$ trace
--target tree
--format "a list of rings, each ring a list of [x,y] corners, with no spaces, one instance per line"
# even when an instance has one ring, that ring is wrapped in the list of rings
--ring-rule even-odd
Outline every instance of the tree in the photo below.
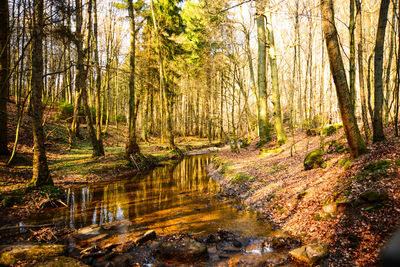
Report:
[[[383,130],[383,120],[382,116],[383,98],[383,79],[382,75],[383,71],[383,54],[385,35],[386,28],[387,22],[387,17],[390,1],[391,0],[382,0],[380,8],[378,26],[376,37],[375,47],[374,74],[374,93],[375,97],[374,99],[373,134],[373,142],[379,142],[385,140],[385,136]]]
[[[274,124],[277,136],[277,142],[280,146],[285,143],[287,138],[284,129],[282,115],[280,99],[279,85],[278,76],[278,71],[276,59],[276,54],[274,37],[272,24],[271,19],[270,2],[267,0],[266,11],[266,24],[268,39],[268,48],[269,46],[268,52],[269,60],[271,71],[272,93],[272,99],[274,111],[273,110]]]
[[[96,77],[95,81],[96,95],[95,103],[96,111],[96,138],[99,145],[99,150],[103,152],[104,155],[104,151],[102,139],[101,122],[101,106],[100,102],[101,96],[101,72],[99,58],[99,53],[98,48],[99,50],[98,39],[98,19],[97,4],[97,0],[94,0],[93,4],[94,10],[94,22],[93,26],[94,42],[94,59],[96,70]]]
[[[258,102],[259,109],[258,124],[260,141],[259,146],[262,146],[271,139],[270,133],[268,125],[267,110],[267,103],[266,80],[266,44],[265,21],[265,17],[263,16],[265,7],[265,0],[261,0],[256,2],[256,8],[257,16],[256,20],[257,26],[258,55],[258,75],[257,79],[258,83],[258,94],[259,104]]]
[[[135,102],[135,57],[136,37],[136,33],[135,12],[132,0],[128,0],[128,10],[130,22],[130,28],[131,40],[130,45],[129,64],[130,68],[129,77],[129,106],[128,131],[129,131],[125,154],[128,159],[131,155],[140,153],[140,149],[137,142],[136,131],[136,126],[137,112],[139,101]]]
[[[358,64],[359,82],[359,86],[361,102],[361,113],[363,124],[363,128],[366,140],[369,140],[371,136],[371,133],[368,120],[368,115],[366,99],[365,94],[364,77],[363,54],[363,50],[364,48],[363,43],[364,43],[362,19],[362,9],[361,0],[356,0],[356,7],[357,11],[356,18],[358,43],[357,48],[358,46]]]
[[[48,185],[52,185],[53,183],[48,167],[45,149],[45,137],[42,122],[43,111],[42,102],[42,94],[44,86],[43,83],[43,44],[42,44],[44,28],[44,5],[43,0],[34,0],[33,5],[33,19],[32,42],[32,62],[31,87],[32,93],[31,102],[32,114],[31,118],[32,120],[33,146],[33,174],[32,179],[29,184],[33,186]]]
[[[0,1],[0,25],[2,25],[0,31],[0,130],[0,155],[4,155],[9,153],[7,146],[8,141],[7,136],[7,105],[9,86],[9,25],[9,21],[8,0],[3,0],[5,1]]]
[[[344,66],[340,50],[334,18],[335,18],[334,13],[333,0],[321,0],[321,12],[323,28],[327,48],[331,71],[336,88],[339,108],[343,124],[350,150],[351,155],[354,159],[366,152],[366,146],[363,140],[358,127],[354,112],[354,109],[352,104]]]

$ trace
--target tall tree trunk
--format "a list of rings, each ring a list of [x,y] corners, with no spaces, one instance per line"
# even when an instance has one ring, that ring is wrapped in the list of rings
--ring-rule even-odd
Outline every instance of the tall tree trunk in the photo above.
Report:
[[[140,149],[137,142],[136,129],[136,117],[137,113],[135,107],[136,107],[135,100],[135,50],[136,34],[135,15],[133,5],[133,0],[128,0],[128,9],[130,21],[131,40],[130,47],[130,65],[129,88],[129,116],[128,120],[129,128],[129,134],[125,153],[126,157],[130,158],[130,155],[140,153]]]
[[[95,104],[96,110],[96,138],[101,150],[104,152],[102,137],[101,118],[101,107],[100,103],[101,95],[101,72],[99,60],[98,41],[98,23],[97,4],[97,0],[94,0],[93,4],[94,10],[94,22],[93,26],[94,40],[94,52],[96,71],[96,82],[95,80],[96,92]]]
[[[42,100],[42,95],[44,87],[43,80],[43,46],[42,42],[43,38],[44,22],[44,5],[43,0],[35,0],[33,3],[33,21],[32,44],[32,68],[31,85],[32,95],[31,99],[32,113],[33,152],[33,168],[32,170],[33,174],[32,179],[29,184],[33,186],[48,185],[52,185],[53,183],[48,167],[45,149],[45,137],[42,122],[43,113]]]
[[[354,112],[356,107],[355,103],[356,97],[355,83],[356,75],[355,54],[355,23],[356,25],[355,16],[355,0],[350,0],[350,20],[349,27],[350,43],[349,70],[349,79],[350,93],[352,105],[354,106]]]
[[[371,137],[371,131],[369,126],[368,117],[367,105],[365,95],[364,77],[363,54],[363,42],[362,9],[361,0],[356,0],[356,9],[357,7],[356,22],[357,26],[356,27],[357,31],[358,43],[358,65],[360,94],[361,102],[361,112],[363,124],[363,128],[366,140],[369,140]]]
[[[1,27],[0,32],[0,130],[0,155],[5,155],[9,153],[7,146],[8,142],[7,133],[7,103],[9,91],[9,33],[9,19],[8,0],[0,1],[0,23]]]
[[[335,83],[339,107],[346,135],[350,150],[351,155],[354,159],[366,152],[366,146],[359,130],[355,116],[353,107],[350,96],[348,84],[347,85],[346,73],[342,59],[334,18],[333,0],[321,0],[321,11],[323,27],[327,48],[332,75]]]
[[[374,102],[373,132],[373,142],[379,142],[385,140],[385,137],[383,129],[382,113],[383,99],[383,80],[382,76],[383,64],[383,54],[385,35],[387,21],[387,17],[390,1],[391,0],[382,0],[380,10],[376,40],[375,47],[374,80],[374,91],[375,95]]]
[[[75,76],[75,88],[76,94],[75,98],[74,107],[73,118],[71,126],[71,131],[75,138],[80,136],[79,131],[80,117],[79,112],[80,114],[80,109],[82,93],[81,82],[81,77],[83,73],[83,68],[84,54],[83,47],[82,24],[82,0],[76,0],[75,2],[76,8],[75,6],[76,19],[75,30],[76,28],[75,38],[77,62],[75,63],[77,64]]]
[[[87,41],[85,54],[86,58],[86,69],[83,65],[81,66],[78,65],[78,69],[82,71],[79,76],[80,78],[79,86],[81,89],[82,99],[85,115],[87,127],[92,145],[93,149],[93,157],[103,156],[105,154],[103,145],[102,141],[97,139],[95,130],[93,124],[92,116],[91,111],[88,104],[87,79],[88,74],[91,64],[90,49],[91,45],[92,23],[92,8],[93,0],[89,0],[88,7],[88,22]],[[83,60],[80,61],[83,63]]]
[[[258,146],[262,146],[271,139],[268,125],[267,110],[267,103],[266,80],[266,42],[265,23],[265,19],[263,15],[265,7],[265,0],[261,0],[256,2],[257,14],[256,23],[257,21],[257,28],[258,50],[258,81],[259,115],[258,122],[260,142]]]
[[[395,116],[394,120],[395,128],[395,136],[398,137],[399,135],[398,122],[399,106],[399,96],[400,76],[400,1],[398,1],[398,13],[397,11],[398,19],[398,32],[397,30],[398,35],[397,50],[398,48],[397,58],[396,75],[395,94]]]
[[[397,0],[393,0],[393,11],[391,23],[392,27],[390,27],[390,36],[389,53],[386,71],[385,84],[385,89],[384,107],[385,115],[384,120],[384,124],[387,124],[389,120],[389,116],[391,108],[390,101],[390,87],[391,73],[392,63],[394,52],[394,39],[395,31],[396,15],[395,8],[397,5]]]
[[[265,15],[266,15],[266,25],[268,36],[268,43],[269,47],[268,52],[269,60],[271,71],[272,93],[272,99],[274,111],[273,115],[274,119],[274,123],[275,129],[277,136],[277,142],[280,146],[286,142],[287,138],[284,128],[281,108],[279,86],[278,75],[278,71],[276,59],[276,53],[274,37],[271,17],[270,4],[269,0],[267,0],[267,4],[266,6],[267,10]]]

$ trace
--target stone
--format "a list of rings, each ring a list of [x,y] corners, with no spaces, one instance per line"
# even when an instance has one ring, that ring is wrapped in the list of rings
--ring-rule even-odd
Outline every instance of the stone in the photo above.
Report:
[[[88,226],[80,229],[76,231],[73,235],[74,237],[78,239],[83,240],[95,237],[96,236],[101,235],[100,231],[100,227],[96,224],[94,225]]]
[[[131,255],[127,253],[125,254],[118,255],[113,258],[112,263],[115,265],[113,266],[123,267],[127,267],[131,266],[131,264],[134,260],[133,256],[131,256]]]
[[[306,253],[309,259],[314,263],[328,255],[328,249],[326,245],[327,244],[321,243],[320,244],[316,244],[310,245],[306,247]]]
[[[152,240],[156,239],[157,236],[155,231],[153,230],[149,230],[142,235],[138,237],[137,237],[133,240],[134,242],[137,246],[141,245],[150,240]]]
[[[178,260],[191,262],[207,258],[208,254],[206,246],[199,242],[189,237],[185,237],[180,239],[164,242],[161,243],[158,249],[158,253],[161,258]]]
[[[324,163],[323,156],[324,154],[323,150],[319,149],[312,151],[307,154],[304,160],[304,164],[305,170],[309,170],[322,167]]]
[[[25,244],[20,244],[4,246],[0,247],[0,264],[7,265],[12,265],[18,261],[27,261],[41,259],[46,259],[51,257],[58,256],[63,254],[65,250],[65,245],[51,244],[27,243]]]
[[[317,244],[313,244],[300,247],[290,251],[289,254],[292,258],[299,262],[304,263],[308,265],[312,265],[328,255],[328,249],[326,244],[324,243],[315,243]]]
[[[222,250],[227,253],[237,253],[241,252],[241,249],[237,247],[233,246],[227,246],[222,249]]]
[[[337,204],[334,202],[328,204],[323,206],[322,209],[325,213],[332,215],[336,213],[337,211]]]
[[[101,225],[101,229],[105,231],[124,231],[128,229],[128,227],[132,225],[131,221],[123,220],[122,221],[118,221],[109,223],[106,223]]]
[[[300,245],[300,241],[293,237],[289,235],[283,233],[279,233],[278,235],[268,238],[266,243],[265,245],[266,247],[270,247],[274,249],[277,249],[292,248]]]
[[[388,193],[385,191],[380,192],[373,190],[367,190],[360,195],[361,199],[370,203],[379,203],[384,201],[388,199]]]
[[[89,266],[89,265],[70,257],[60,256],[58,257],[52,258],[43,262],[35,264],[34,267],[55,267],[53,266],[62,267],[84,267]]]

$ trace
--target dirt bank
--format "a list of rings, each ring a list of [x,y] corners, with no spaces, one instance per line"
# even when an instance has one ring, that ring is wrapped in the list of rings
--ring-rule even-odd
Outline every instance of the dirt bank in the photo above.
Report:
[[[240,149],[240,153],[232,153],[228,147],[219,151],[214,159],[214,166],[210,168],[210,174],[222,184],[228,194],[239,198],[252,207],[260,212],[273,223],[285,230],[301,238],[307,244],[317,239],[328,243],[330,252],[327,262],[333,266],[372,266],[377,264],[380,248],[388,240],[399,225],[400,205],[400,178],[399,174],[400,156],[400,138],[393,138],[380,145],[368,145],[369,153],[354,161],[350,160],[345,148],[345,141],[342,130],[330,137],[310,136],[296,132],[296,137],[280,148],[264,149],[263,154],[253,142],[249,147]],[[324,144],[324,167],[306,171],[303,165],[304,158],[308,152],[320,148],[321,140]]]

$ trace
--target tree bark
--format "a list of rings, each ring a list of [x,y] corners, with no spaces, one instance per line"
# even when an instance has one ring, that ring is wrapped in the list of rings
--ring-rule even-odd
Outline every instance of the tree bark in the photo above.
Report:
[[[31,85],[32,95],[31,99],[32,117],[33,149],[33,170],[32,168],[33,175],[29,185],[35,186],[48,185],[52,185],[53,183],[48,167],[45,149],[45,137],[42,122],[43,111],[42,102],[42,95],[44,87],[43,80],[43,46],[42,42],[43,38],[44,22],[44,5],[43,0],[35,0],[33,3],[33,21],[32,44],[32,68]]]
[[[130,155],[140,153],[140,149],[137,142],[136,129],[136,119],[137,111],[136,113],[135,94],[135,52],[136,34],[135,15],[133,5],[133,0],[128,0],[128,9],[130,21],[131,40],[130,47],[130,65],[129,88],[129,119],[128,117],[129,132],[128,141],[127,141],[125,154],[128,159]]]
[[[375,95],[374,102],[373,130],[373,139],[374,143],[379,142],[385,140],[385,137],[383,129],[382,111],[383,101],[383,79],[382,75],[383,69],[383,54],[385,35],[386,28],[387,22],[387,17],[390,1],[391,0],[382,0],[380,10],[376,40],[375,46],[374,75],[374,91]]]
[[[7,133],[7,103],[9,91],[9,26],[9,17],[8,2],[9,1],[5,0],[0,2],[0,23],[1,27],[0,32],[0,130],[0,155],[5,155],[9,154],[7,146],[8,142]]]
[[[365,95],[364,75],[363,56],[363,42],[362,9],[361,0],[356,0],[356,7],[357,11],[356,16],[356,22],[357,26],[356,27],[357,31],[358,43],[358,65],[360,93],[361,103],[361,112],[363,124],[363,128],[366,140],[369,140],[371,137],[371,131],[369,126],[368,117],[367,105]]]
[[[355,88],[356,71],[355,58],[355,23],[356,25],[355,16],[355,0],[350,0],[350,21],[349,26],[350,44],[349,71],[349,79],[350,93],[352,105],[354,106],[354,112],[355,110],[356,91]]]
[[[259,146],[263,145],[271,139],[268,125],[267,110],[267,103],[266,80],[266,42],[265,23],[265,19],[263,15],[265,7],[265,0],[260,0],[256,2],[257,13],[257,17],[256,21],[257,25],[258,52],[258,92],[259,104],[258,102],[259,110],[259,115],[258,122],[260,142]]]
[[[94,39],[94,51],[96,70],[96,83],[95,81],[96,91],[95,105],[96,109],[96,137],[98,144],[99,142],[100,149],[103,153],[104,154],[104,151],[102,139],[101,118],[101,107],[100,103],[101,95],[101,72],[99,60],[98,43],[98,23],[97,4],[97,0],[94,0],[93,6],[94,8],[94,23],[93,27]]]
[[[276,54],[275,43],[272,24],[271,17],[270,4],[269,0],[267,0],[267,4],[266,6],[267,10],[266,14],[266,22],[268,37],[268,43],[269,47],[268,52],[269,60],[271,71],[272,93],[272,99],[274,111],[273,115],[274,119],[274,123],[275,129],[277,136],[277,142],[280,146],[286,142],[287,138],[284,128],[281,108],[279,87],[277,62],[276,61]]]
[[[353,105],[352,105],[346,77],[346,73],[340,51],[339,40],[338,42],[337,32],[334,20],[334,15],[333,0],[321,0],[321,11],[323,27],[327,48],[332,75],[335,83],[339,107],[346,135],[350,150],[351,155],[354,159],[366,152],[366,146],[361,136],[354,113]]]

